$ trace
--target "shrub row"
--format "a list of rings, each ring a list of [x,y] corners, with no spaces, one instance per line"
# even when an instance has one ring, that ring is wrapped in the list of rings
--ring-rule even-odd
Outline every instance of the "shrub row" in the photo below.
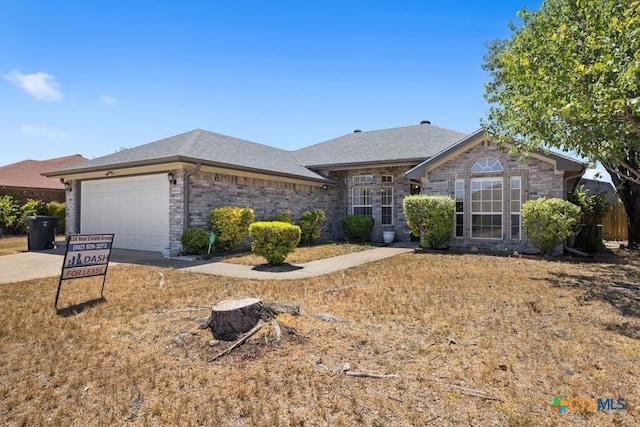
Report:
[[[254,213],[251,208],[221,207],[212,210],[209,225],[215,236],[215,246],[217,250],[229,251],[238,247],[247,233],[253,238],[252,247],[253,252],[263,257],[271,264],[281,264],[301,241],[306,243],[314,241],[319,238],[322,225],[327,218],[322,210],[304,212],[296,223],[292,225],[290,211],[284,211],[263,221],[254,223]],[[523,228],[534,245],[546,255],[550,255],[559,243],[574,232],[581,214],[580,206],[561,199],[553,198],[541,198],[524,202],[522,206]],[[451,239],[454,227],[455,199],[445,196],[413,195],[403,198],[403,210],[412,234],[420,237],[420,246],[435,249]],[[372,216],[348,215],[341,220],[343,230],[348,240],[362,242],[368,240],[375,224]],[[184,232],[181,238],[183,247],[190,253],[202,254],[209,249],[209,233],[203,230],[189,229]]]
[[[230,251],[236,249],[248,233],[254,240],[252,248],[256,254],[263,256],[271,263],[282,263],[288,254],[292,252],[299,242],[310,243],[317,241],[321,234],[321,227],[326,220],[326,216],[323,210],[307,211],[303,212],[300,218],[296,223],[292,224],[290,211],[286,210],[259,223],[254,223],[255,216],[253,210],[249,208],[231,207],[220,207],[210,211],[209,228],[214,235],[214,249],[220,251]],[[184,231],[181,237],[181,242],[185,252],[195,254],[202,254],[209,251],[209,233],[204,230],[191,228]]]
[[[16,235],[26,233],[26,226],[23,219],[28,216],[43,215],[56,217],[56,230],[58,234],[65,234],[65,203],[57,202],[52,202],[46,203],[32,199],[29,199],[23,204],[20,199],[11,195],[0,196],[0,234],[9,234]]]

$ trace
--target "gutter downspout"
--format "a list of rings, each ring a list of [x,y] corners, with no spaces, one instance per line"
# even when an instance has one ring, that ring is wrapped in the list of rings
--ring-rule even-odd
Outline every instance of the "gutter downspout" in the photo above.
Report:
[[[582,165],[582,167],[579,173],[564,178],[564,185],[565,197],[569,194],[568,188],[568,184],[569,180],[582,177],[586,171],[586,166]],[[575,188],[575,187],[571,189],[572,192]],[[576,187],[578,182],[579,181],[576,181]]]
[[[183,212],[183,231],[189,228],[190,223],[189,219],[190,213],[190,208],[189,210],[190,202],[189,203],[190,195],[190,177],[201,169],[201,162],[197,162],[195,167],[191,170],[185,171],[183,182],[184,189]]]

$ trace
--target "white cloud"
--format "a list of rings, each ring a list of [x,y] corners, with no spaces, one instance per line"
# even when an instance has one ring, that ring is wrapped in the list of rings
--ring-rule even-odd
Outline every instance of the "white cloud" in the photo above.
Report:
[[[5,79],[21,88],[37,100],[50,101],[58,101],[63,98],[63,94],[59,87],[60,86],[53,76],[43,72],[39,72],[30,74],[23,74],[17,70],[13,70],[3,76]]]
[[[70,136],[68,134],[58,130],[50,128],[46,126],[38,126],[30,124],[20,126],[20,133],[24,136],[59,140],[68,138]]]
[[[108,95],[103,95],[99,97],[99,100],[106,105],[107,105],[111,106],[116,104],[117,100],[113,97]]]

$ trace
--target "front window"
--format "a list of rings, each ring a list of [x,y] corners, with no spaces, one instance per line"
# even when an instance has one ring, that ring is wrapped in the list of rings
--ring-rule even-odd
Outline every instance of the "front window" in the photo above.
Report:
[[[503,183],[502,178],[475,178],[471,180],[471,210],[472,216],[471,237],[475,238],[498,239],[502,239],[502,207]]]
[[[381,199],[381,225],[393,225],[393,185],[392,187],[393,177],[391,176],[382,176]]]
[[[373,191],[370,184],[373,184],[373,175],[357,175],[352,177],[352,181],[354,185],[352,189],[352,213],[355,215],[372,216],[373,212],[372,199],[373,201]]]
[[[464,237],[464,189],[465,187],[463,179],[455,179],[455,192],[454,196],[455,200],[455,237]]]

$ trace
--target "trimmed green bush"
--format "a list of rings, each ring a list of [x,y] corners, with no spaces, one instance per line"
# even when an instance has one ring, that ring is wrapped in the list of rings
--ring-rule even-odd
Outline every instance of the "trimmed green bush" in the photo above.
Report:
[[[209,223],[210,229],[216,234],[216,247],[224,251],[229,251],[238,247],[248,232],[248,227],[254,220],[255,216],[253,210],[249,208],[231,207],[221,207],[211,210]]]
[[[315,210],[313,211],[304,211],[299,220],[295,223],[301,228],[301,243],[312,243],[318,240],[321,235],[321,228],[326,220],[326,216],[324,210]]]
[[[447,196],[411,195],[403,198],[403,211],[407,219],[407,222],[413,235],[421,238],[420,246],[424,247],[428,245],[431,249],[436,249],[451,239],[453,233],[454,227],[455,199]]]
[[[581,214],[580,207],[570,202],[557,198],[538,198],[540,199],[529,200],[523,203],[521,211],[523,220],[523,230],[527,233],[533,244],[543,252],[547,256],[552,255],[554,249],[561,241],[571,235],[574,231]]]
[[[208,252],[208,245],[209,233],[201,229],[189,228],[184,231],[181,237],[181,243],[186,253],[191,254],[200,255]]]
[[[292,223],[291,217],[291,213],[289,210],[285,210],[274,216],[271,216],[265,219],[265,221],[274,221]]]
[[[66,230],[65,214],[66,210],[66,204],[63,202],[59,202],[53,201],[46,204],[44,210],[46,215],[51,216],[56,218],[56,232],[59,234],[65,234]]]
[[[348,241],[363,242],[368,241],[374,226],[374,220],[372,216],[354,215],[348,215],[342,218],[341,224],[346,237]]]
[[[301,231],[299,226],[291,224],[287,222],[273,221],[262,221],[253,223],[249,227],[249,234],[254,240],[251,246],[254,253],[265,258],[269,264],[282,264],[288,255],[294,251],[301,238]]]

